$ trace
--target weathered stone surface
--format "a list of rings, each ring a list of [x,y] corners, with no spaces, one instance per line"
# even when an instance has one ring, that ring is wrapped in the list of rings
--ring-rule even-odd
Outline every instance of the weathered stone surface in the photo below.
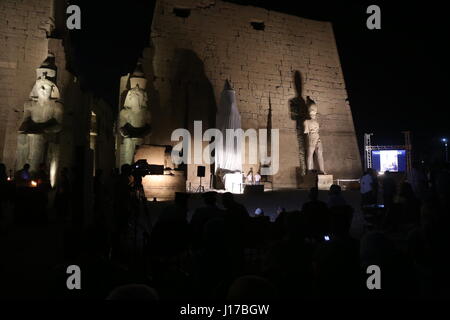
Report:
[[[13,169],[15,164],[17,143],[17,131],[22,120],[23,102],[27,100],[31,89],[36,78],[36,69],[46,57],[48,50],[46,29],[42,27],[51,15],[51,1],[47,0],[26,1],[16,0],[5,0],[0,2],[0,124],[0,160],[5,163],[8,169]]]
[[[158,0],[155,8],[151,35],[152,45],[144,54],[144,69],[149,80],[149,98],[152,102],[152,111],[155,121],[151,143],[171,144],[170,137],[172,130],[181,127],[191,129],[194,120],[202,120],[204,130],[213,126],[216,109],[225,80],[230,80],[236,91],[237,102],[241,115],[243,128],[267,128],[269,103],[272,108],[271,117],[272,128],[280,130],[280,171],[273,178],[274,188],[297,187],[305,170],[304,139],[297,134],[303,120],[292,115],[291,101],[297,99],[303,100],[309,95],[317,104],[326,171],[338,178],[359,177],[361,165],[350,107],[346,100],[347,94],[331,23],[315,21],[258,8],[217,1],[206,7],[198,5],[199,1]],[[181,5],[185,8],[190,8],[190,15],[185,18],[175,15],[173,9]],[[264,22],[264,31],[254,29],[251,22]],[[301,83],[295,83],[295,73],[300,74]],[[242,170],[247,171],[252,165],[247,164]]]

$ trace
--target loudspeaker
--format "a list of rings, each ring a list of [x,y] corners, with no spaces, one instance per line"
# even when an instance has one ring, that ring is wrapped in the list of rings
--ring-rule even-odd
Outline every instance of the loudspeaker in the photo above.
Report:
[[[205,166],[198,166],[197,169],[197,177],[205,177]]]
[[[255,194],[264,193],[264,184],[259,184],[257,185],[245,185],[244,190],[244,194]]]

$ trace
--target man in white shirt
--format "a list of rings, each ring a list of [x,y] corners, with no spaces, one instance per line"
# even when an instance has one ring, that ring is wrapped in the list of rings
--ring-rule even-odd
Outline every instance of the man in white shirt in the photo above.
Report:
[[[255,184],[258,184],[256,185],[260,184],[261,178],[261,176],[259,172],[257,172],[254,177],[254,180]]]
[[[246,180],[247,184],[253,184],[254,182],[253,168],[250,168],[250,170],[247,175]]]

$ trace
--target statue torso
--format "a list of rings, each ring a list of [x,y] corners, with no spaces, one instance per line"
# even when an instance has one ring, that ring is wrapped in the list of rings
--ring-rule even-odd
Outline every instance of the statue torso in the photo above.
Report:
[[[120,112],[120,116],[122,119],[122,123],[128,123],[132,126],[136,128],[141,128],[146,126],[150,124],[150,117],[151,117],[149,109],[147,107],[147,100],[145,90],[135,88],[128,91],[126,99],[124,105],[124,109]]]
[[[19,132],[27,134],[55,133],[60,131],[61,129],[62,104],[55,100],[49,100],[42,104],[34,100],[29,101],[24,104],[25,117],[19,129]]]
[[[121,112],[121,116],[123,119],[125,123],[129,123],[131,125],[136,128],[140,128],[145,126],[148,122],[149,116],[149,111],[146,109],[136,110],[136,111],[132,109],[123,109]]]
[[[308,129],[308,134],[319,134],[319,124],[317,120],[309,119],[310,120],[305,120],[305,124],[307,125]]]

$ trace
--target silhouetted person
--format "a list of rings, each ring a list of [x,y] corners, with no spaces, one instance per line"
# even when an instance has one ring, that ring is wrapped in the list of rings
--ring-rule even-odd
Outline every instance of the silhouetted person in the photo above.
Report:
[[[9,190],[8,189],[8,179],[6,171],[6,166],[2,163],[0,163],[0,220],[3,216],[3,212],[5,203],[8,199]]]
[[[132,168],[128,163],[121,166],[121,172],[115,183],[114,190],[114,202],[113,206],[114,208],[113,237],[113,248],[114,256],[118,258],[121,240],[130,227],[130,219],[133,213],[134,206],[133,201],[133,196],[132,194],[134,186],[134,178],[132,175]]]
[[[49,188],[50,186],[50,180],[47,168],[45,163],[41,163],[39,166],[39,168],[35,176],[38,186],[43,186],[41,187]]]
[[[446,210],[450,210],[450,163],[446,163],[442,165],[442,166],[438,173],[437,173],[435,181],[436,181],[435,186],[436,194],[440,203],[442,207],[448,209]]]
[[[108,296],[105,300],[119,300],[148,301],[155,301],[159,300],[157,292],[152,288],[145,285],[139,284],[129,284],[131,285],[126,285],[115,288]]]
[[[386,171],[383,178],[382,182],[383,194],[383,203],[386,208],[390,208],[393,205],[395,196],[397,192],[397,188],[396,183],[391,174],[389,171]]]
[[[284,237],[269,246],[269,250],[265,261],[263,275],[269,279],[277,287],[282,299],[293,299],[311,297],[312,283],[312,272],[311,267],[312,263],[311,259],[313,246],[306,238],[306,233],[305,216],[299,211],[280,213],[279,217],[283,216],[285,221],[284,233]]]
[[[6,168],[5,164],[1,163],[0,164],[0,183],[6,183],[8,181],[8,177],[6,172]]]
[[[328,206],[329,208],[337,206],[340,206],[347,205],[347,203],[345,199],[343,198],[341,190],[341,187],[338,185],[332,184],[329,191]]]
[[[22,169],[16,172],[14,182],[15,180],[16,190],[14,197],[14,221],[17,223],[30,222],[30,213],[33,214],[36,212],[31,209],[30,203],[32,200],[32,192],[30,191],[31,181],[31,175],[29,171],[30,167],[30,164],[25,164]]]
[[[134,183],[134,178],[132,175],[132,169],[130,165],[124,164],[121,168],[121,172],[116,184],[115,189],[114,196],[115,203],[114,210],[115,208],[116,227],[120,234],[122,232],[127,228],[131,212],[131,202],[132,198],[131,193],[133,189]]]
[[[275,220],[273,224],[274,236],[276,240],[280,240],[284,237],[287,232],[287,217],[288,213],[287,213],[285,208],[281,207],[277,208],[276,216]]]
[[[254,248],[261,248],[267,245],[270,240],[271,240],[273,236],[271,226],[270,217],[266,216],[261,208],[256,208],[254,215],[249,221],[249,226],[247,236],[247,240],[246,242],[249,247]]]
[[[227,192],[222,195],[222,203],[225,209],[225,212],[227,216],[236,221],[236,223],[245,224],[248,220],[249,216],[246,207],[241,204],[235,201],[233,194],[229,192]]]
[[[238,301],[248,300],[249,301],[269,301],[278,298],[278,293],[276,289],[267,279],[257,276],[244,276],[235,280],[229,288],[227,296],[227,300]]]
[[[401,185],[399,193],[399,203],[401,207],[402,213],[401,215],[405,222],[410,223],[418,224],[420,220],[420,212],[421,202],[416,196],[410,184],[404,181]]]
[[[38,219],[43,222],[47,221],[47,213],[48,197],[48,193],[51,189],[51,184],[49,174],[45,163],[41,163],[37,172],[36,173],[35,177],[37,184],[36,193],[37,199],[36,199],[38,203],[36,207],[38,211]]]
[[[31,179],[31,175],[29,171],[30,167],[30,165],[29,164],[25,164],[21,170],[17,171],[15,176],[16,186],[19,187],[28,187],[30,184]]]
[[[89,227],[76,239],[77,241],[71,249],[70,256],[53,270],[51,274],[51,279],[53,279],[53,294],[55,299],[105,299],[116,287],[135,282],[131,278],[132,275],[123,268],[113,263],[109,258],[110,246],[107,235],[103,229],[95,227]],[[67,277],[67,267],[70,265],[76,265],[80,267],[81,271],[81,290],[68,290],[66,285]],[[133,275],[138,282],[137,275]]]
[[[69,171],[67,167],[64,167],[61,171],[60,175],[58,180],[56,193],[55,198],[55,208],[57,212],[58,217],[64,219],[68,216],[68,212],[70,209],[70,205],[69,207],[71,196],[71,184],[69,176]]]
[[[150,258],[150,264],[153,278],[152,285],[158,292],[162,299],[187,299],[193,295],[187,274],[191,272],[188,268],[190,261],[188,251],[191,245],[191,234],[189,226],[186,221],[181,221],[177,215],[176,219],[158,219],[152,229],[148,249],[148,254]]]
[[[358,297],[360,286],[359,261],[359,242],[350,236],[350,230],[353,214],[353,209],[348,206],[335,206],[330,211],[330,221],[331,231],[328,240],[322,242],[318,247],[314,257],[315,285],[316,293],[321,297]]]
[[[354,249],[356,250],[355,254],[359,255],[358,251],[359,249],[359,242],[358,242],[350,236],[350,229],[352,224],[353,216],[353,208],[348,205],[342,205],[340,206],[336,206],[330,209],[330,240],[347,242],[350,246],[354,245]]]
[[[379,187],[378,174],[375,170],[371,170],[368,172],[370,172],[372,179],[373,197],[374,204],[377,204],[378,202],[378,195]]]
[[[413,162],[412,168],[411,169],[408,173],[407,179],[411,186],[417,198],[421,199],[419,200],[424,200],[428,195],[428,179],[425,173],[424,169],[421,164],[417,162]]]
[[[224,219],[225,225],[225,230],[226,244],[234,263],[233,265],[236,271],[242,267],[243,260],[246,231],[248,230],[250,218],[246,208],[241,203],[236,202],[232,193],[227,192],[222,195],[222,203],[225,209]]]
[[[194,239],[194,245],[197,246],[201,245],[201,236],[203,232],[203,228],[208,221],[214,218],[223,218],[224,211],[218,208],[216,202],[216,192],[207,192],[202,194],[205,206],[197,209],[194,213],[191,220],[190,225],[191,223]]]
[[[409,261],[396,247],[395,242],[391,239],[383,232],[376,231],[367,233],[361,238],[360,245],[360,264],[363,271],[367,270],[367,266],[375,265],[379,267],[381,271],[381,286],[382,290],[363,290],[368,296],[393,298],[398,297],[407,298],[413,294],[417,274],[411,273],[411,265]],[[365,285],[366,277],[364,272],[363,284]]]
[[[360,180],[361,205],[363,206],[376,204],[376,195],[374,179],[373,180],[374,170],[370,168],[369,167]]]
[[[176,192],[175,195],[174,204],[166,207],[158,218],[158,222],[163,221],[178,222],[187,223],[187,215],[189,208],[188,204],[189,198],[189,193]]]
[[[105,194],[105,186],[103,180],[103,171],[100,169],[96,169],[95,175],[93,183],[94,201],[94,207],[95,223],[100,226],[101,225],[105,225],[105,218],[104,205],[106,195]]]
[[[154,279],[154,284],[160,293],[162,298],[186,298],[189,286],[186,282],[187,278],[184,273],[189,272],[184,270],[185,261],[189,255],[187,253],[192,241],[192,234],[187,218],[189,193],[176,192],[174,204],[167,206],[159,216],[151,231],[148,252],[151,260],[150,262]]]
[[[193,269],[193,280],[196,285],[198,294],[206,299],[210,299],[214,297],[214,293],[219,285],[229,281],[235,274],[233,257],[228,250],[225,225],[223,216],[217,216],[207,220],[203,227],[201,236],[202,238],[202,246],[195,251]]]
[[[80,234],[84,220],[84,205],[82,200],[83,198],[83,193],[82,191],[84,187],[83,182],[84,184],[83,173],[83,169],[81,165],[76,165],[71,168],[70,178],[71,188],[71,225],[79,236]]]
[[[324,238],[322,237],[329,232],[329,220],[328,209],[326,203],[318,199],[319,193],[317,187],[310,188],[309,197],[309,201],[304,204],[302,208],[302,213],[305,217],[305,222],[307,230],[308,236],[318,241]]]

